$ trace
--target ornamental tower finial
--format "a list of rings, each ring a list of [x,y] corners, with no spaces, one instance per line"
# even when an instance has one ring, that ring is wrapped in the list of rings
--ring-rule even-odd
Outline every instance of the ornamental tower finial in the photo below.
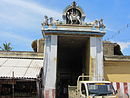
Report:
[[[77,4],[74,0],[72,3],[73,8],[74,6],[75,8]]]

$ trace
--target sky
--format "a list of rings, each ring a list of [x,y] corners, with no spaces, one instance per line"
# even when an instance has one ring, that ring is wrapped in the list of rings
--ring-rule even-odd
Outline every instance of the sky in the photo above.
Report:
[[[2,46],[2,43],[7,42],[11,42],[12,48],[13,46],[13,51],[32,51],[31,44],[33,40],[39,39],[43,37],[42,35],[41,28],[41,22],[42,22],[45,15],[49,16],[50,17],[54,17],[54,19],[58,19],[62,20],[62,14],[65,8],[73,2],[73,0],[0,0],[0,46]],[[95,20],[98,19],[104,19],[104,23],[106,26],[106,34],[103,38],[103,40],[105,40],[120,44],[122,50],[124,55],[130,55],[130,27],[130,8],[129,3],[130,5],[130,0],[75,0],[77,3],[83,10],[86,15],[86,22],[90,22]]]

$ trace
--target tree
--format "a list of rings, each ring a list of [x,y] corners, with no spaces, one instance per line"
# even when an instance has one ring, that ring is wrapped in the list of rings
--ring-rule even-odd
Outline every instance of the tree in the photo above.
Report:
[[[12,46],[11,48],[11,43],[10,42],[8,43],[7,42],[3,43],[3,46],[1,47],[0,48],[2,51],[10,51],[14,48]]]

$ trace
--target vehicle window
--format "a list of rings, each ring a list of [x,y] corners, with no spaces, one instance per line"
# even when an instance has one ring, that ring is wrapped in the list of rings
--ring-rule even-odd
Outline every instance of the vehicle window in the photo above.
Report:
[[[96,94],[96,96],[105,95],[110,95],[114,94],[114,90],[111,84],[109,83],[104,84],[106,83],[94,83],[96,84],[92,83],[89,83],[88,85],[88,89],[89,95],[95,96]]]
[[[81,93],[84,95],[86,95],[86,91],[85,86],[82,82],[81,87]]]
[[[93,90],[98,89],[98,87],[94,85],[89,85],[88,88],[89,90]]]

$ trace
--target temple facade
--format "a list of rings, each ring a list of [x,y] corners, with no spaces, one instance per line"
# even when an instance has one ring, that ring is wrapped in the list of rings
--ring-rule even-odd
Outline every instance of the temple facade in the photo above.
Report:
[[[82,9],[78,6],[77,6],[76,2],[74,2],[64,10],[63,15],[63,22],[55,21],[52,17],[50,18],[46,16],[45,17],[44,21],[42,24],[42,32],[45,40],[44,55],[44,70],[43,77],[44,97],[47,98],[52,98],[57,97],[55,98],[60,98],[64,95],[64,91],[60,91],[66,89],[67,89],[68,85],[76,85],[78,76],[82,75],[82,74],[90,76],[88,80],[103,80],[104,78],[103,51],[102,38],[105,34],[105,26],[103,23],[103,19],[98,20],[94,20],[94,22],[88,23],[84,21],[85,19],[85,14]],[[48,92],[50,92],[49,94],[48,96]]]
[[[76,85],[78,76],[83,75],[87,75],[89,80],[107,80],[113,83],[115,89],[119,90],[120,95],[118,96],[123,96],[130,95],[130,77],[129,79],[130,73],[130,56],[124,56],[118,44],[107,41],[102,40],[103,36],[106,34],[105,30],[105,26],[103,22],[103,19],[95,20],[91,22],[86,22],[85,20],[86,16],[82,8],[75,3],[74,1],[71,5],[67,6],[63,13],[62,18],[63,16],[63,21],[55,20],[51,17],[45,16],[42,25],[42,32],[43,38],[35,40],[32,43],[33,52],[25,51],[27,52],[11,51],[0,51],[0,97],[3,98],[7,97],[10,98],[15,97],[20,98],[18,97],[31,98],[64,98],[68,98],[67,94],[68,90],[67,91],[68,85],[72,86]]]

